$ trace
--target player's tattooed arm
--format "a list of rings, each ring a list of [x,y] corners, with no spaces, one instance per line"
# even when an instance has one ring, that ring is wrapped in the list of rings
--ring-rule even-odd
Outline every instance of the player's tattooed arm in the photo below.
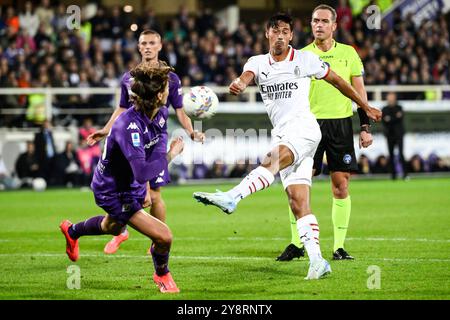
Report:
[[[241,76],[237,78],[230,84],[229,89],[230,94],[235,95],[237,95],[243,92],[249,84],[253,81],[255,76],[253,72],[249,71],[246,71],[241,74]]]

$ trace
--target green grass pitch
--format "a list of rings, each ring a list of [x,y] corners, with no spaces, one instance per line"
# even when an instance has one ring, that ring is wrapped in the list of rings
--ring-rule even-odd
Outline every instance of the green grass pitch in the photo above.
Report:
[[[346,248],[355,257],[356,261],[331,261],[332,236],[330,184],[326,181],[315,181],[312,191],[312,208],[320,223],[322,254],[330,261],[333,272],[329,277],[316,281],[303,281],[308,269],[307,258],[288,262],[276,262],[275,258],[289,242],[290,236],[286,197],[280,184],[254,195],[241,202],[237,211],[229,216],[214,207],[206,207],[192,200],[192,191],[214,191],[217,186],[193,186],[169,187],[164,190],[169,225],[174,235],[170,264],[170,269],[181,291],[178,295],[161,295],[151,280],[153,269],[151,258],[146,254],[150,241],[133,230],[129,240],[112,256],[103,255],[103,248],[110,236],[83,237],[80,241],[80,259],[74,264],[65,256],[65,241],[58,227],[61,220],[68,218],[74,223],[103,213],[94,203],[92,193],[75,190],[48,190],[42,193],[27,191],[0,193],[0,299],[240,299],[450,299],[450,178],[437,179],[414,179],[410,181],[352,181],[350,189],[352,200],[352,212]],[[70,271],[73,265],[78,265],[81,277],[80,289],[69,289],[67,285],[73,275]],[[379,270],[379,289],[369,287],[374,276],[372,267]],[[226,185],[219,188],[225,190],[230,186]]]

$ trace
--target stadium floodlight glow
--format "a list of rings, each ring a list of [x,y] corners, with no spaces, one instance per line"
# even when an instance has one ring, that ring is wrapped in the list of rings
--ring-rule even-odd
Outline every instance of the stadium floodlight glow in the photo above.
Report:
[[[133,10],[134,9],[133,6],[129,5],[125,5],[123,8],[123,11],[127,13],[131,13]]]
[[[137,24],[132,24],[130,27],[131,31],[135,32],[135,30],[136,32],[138,28]]]

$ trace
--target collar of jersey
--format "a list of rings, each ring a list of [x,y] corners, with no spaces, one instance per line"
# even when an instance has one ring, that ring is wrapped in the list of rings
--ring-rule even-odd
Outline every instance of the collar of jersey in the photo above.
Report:
[[[290,48],[289,52],[285,59],[281,61],[275,61],[272,57],[270,52],[268,53],[269,57],[269,65],[271,65],[278,62],[288,61],[292,61],[294,57],[294,49],[289,45],[288,47]]]
[[[331,40],[333,40],[333,44],[332,45],[328,51],[323,51],[317,47],[317,46],[314,41],[312,42],[313,46],[314,49],[321,53],[329,53],[333,51],[336,47],[337,45],[337,41],[333,39]]]

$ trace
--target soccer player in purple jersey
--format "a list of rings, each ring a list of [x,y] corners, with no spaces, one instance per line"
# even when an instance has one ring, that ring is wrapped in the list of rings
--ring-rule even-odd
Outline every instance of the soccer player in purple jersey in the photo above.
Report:
[[[160,143],[153,154],[153,159],[164,158],[167,150],[167,141],[168,137],[167,128],[167,122],[169,111],[168,107],[170,103],[175,111],[178,120],[193,141],[204,142],[205,137],[204,133],[193,130],[191,120],[184,111],[182,103],[182,91],[180,79],[174,72],[169,72],[169,95],[167,104],[158,111],[163,115],[158,123]],[[151,205],[150,214],[165,223],[166,217],[166,208],[162,196],[161,188],[170,182],[168,167],[164,167],[155,178],[150,181],[148,186],[150,195],[145,204],[145,208]],[[160,65],[158,55],[162,48],[161,36],[155,30],[144,30],[140,35],[138,44],[138,48],[143,61],[156,65]],[[121,91],[120,106],[115,110],[110,119],[103,129],[99,130],[88,137],[88,144],[92,145],[104,138],[108,133],[113,123],[121,113],[130,108],[131,105],[129,97],[130,87],[130,73],[126,72],[123,76],[121,84]],[[105,253],[112,254],[116,252],[122,242],[127,240],[129,236],[128,231],[125,229],[123,233],[114,237],[111,241],[107,243],[104,249]]]
[[[130,96],[134,106],[123,113],[114,123],[106,139],[102,156],[95,170],[91,186],[97,205],[106,211],[106,216],[96,216],[76,224],[72,224],[69,220],[65,220],[60,224],[60,228],[66,239],[66,252],[72,261],[76,261],[79,256],[79,249],[78,240],[81,236],[111,234],[119,235],[128,224],[132,227],[152,240],[151,253],[155,270],[153,279],[163,293],[173,293],[179,291],[168,269],[169,252],[172,240],[171,232],[165,223],[147,214],[143,209],[144,200],[148,191],[146,184],[157,176],[175,156],[181,153],[184,145],[182,139],[178,138],[171,143],[170,149],[164,157],[154,158],[153,153],[158,150],[158,146],[161,142],[159,135],[159,123],[164,117],[159,110],[166,104],[169,93],[169,67],[152,67],[148,64],[142,63],[131,71],[133,79]]]

